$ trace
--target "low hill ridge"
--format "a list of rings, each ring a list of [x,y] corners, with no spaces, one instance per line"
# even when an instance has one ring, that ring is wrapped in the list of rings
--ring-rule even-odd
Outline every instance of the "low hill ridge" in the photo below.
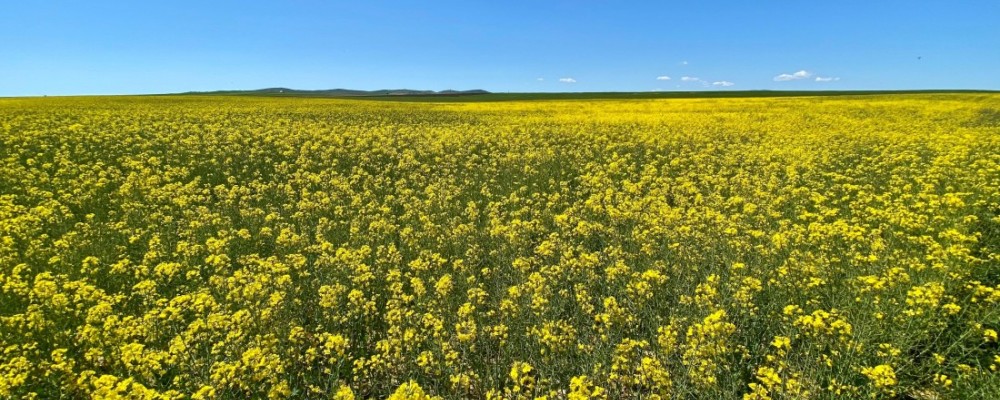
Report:
[[[489,94],[489,91],[479,89],[469,90],[444,90],[440,91],[426,90],[400,89],[364,90],[346,89],[340,88],[334,89],[312,90],[303,90],[278,87],[273,88],[268,88],[252,90],[228,90],[193,92],[186,92],[181,94],[227,95],[271,95],[334,97],[359,96],[407,96],[418,95],[422,96],[437,95],[445,95],[449,96],[464,95]]]

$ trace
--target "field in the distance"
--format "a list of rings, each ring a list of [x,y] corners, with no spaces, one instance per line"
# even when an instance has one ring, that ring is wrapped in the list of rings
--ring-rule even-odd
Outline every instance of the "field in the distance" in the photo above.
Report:
[[[324,99],[188,96],[0,99],[0,398],[414,398],[582,399],[587,398],[1000,398],[1000,94],[923,94],[831,97],[422,103]]]

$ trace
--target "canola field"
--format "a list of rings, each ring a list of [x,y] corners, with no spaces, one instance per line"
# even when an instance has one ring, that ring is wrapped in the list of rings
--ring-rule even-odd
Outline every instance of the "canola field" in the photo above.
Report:
[[[410,103],[354,100],[232,97],[129,97],[0,99],[0,399],[25,399],[667,399],[998,398],[1000,390],[1000,94],[942,94],[796,98]]]

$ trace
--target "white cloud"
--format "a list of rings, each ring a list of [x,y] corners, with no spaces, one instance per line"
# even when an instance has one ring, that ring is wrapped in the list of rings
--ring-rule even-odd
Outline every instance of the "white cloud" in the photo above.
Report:
[[[559,81],[559,82],[566,83],[575,83],[577,82],[574,78],[568,77],[564,78],[560,78]]]
[[[687,65],[689,64],[688,61],[684,60],[686,61],[683,61],[679,64],[683,65]]]
[[[658,76],[657,75],[656,80],[662,81],[671,80],[671,77],[667,76],[663,75],[665,76]]]
[[[788,81],[805,79],[811,77],[812,73],[804,70],[800,70],[791,74],[784,73],[774,77],[774,81]]]
[[[539,77],[538,79],[537,77],[537,81],[544,81],[544,78]]]
[[[701,81],[700,79],[696,77],[685,76],[681,78],[681,81],[686,82],[696,82]]]
[[[725,81],[717,81],[712,83],[713,86],[729,87],[735,85],[733,82]]]
[[[838,81],[841,79],[838,77],[823,77],[817,76],[815,79],[816,82],[829,82]]]

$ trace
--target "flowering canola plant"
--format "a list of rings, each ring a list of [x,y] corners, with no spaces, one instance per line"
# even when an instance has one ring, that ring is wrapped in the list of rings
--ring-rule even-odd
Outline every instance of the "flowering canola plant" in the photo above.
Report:
[[[354,100],[196,96],[0,99],[0,398],[188,399],[299,398],[367,399],[870,398],[999,398],[1000,385],[1000,96],[972,94],[797,98],[410,103]]]

